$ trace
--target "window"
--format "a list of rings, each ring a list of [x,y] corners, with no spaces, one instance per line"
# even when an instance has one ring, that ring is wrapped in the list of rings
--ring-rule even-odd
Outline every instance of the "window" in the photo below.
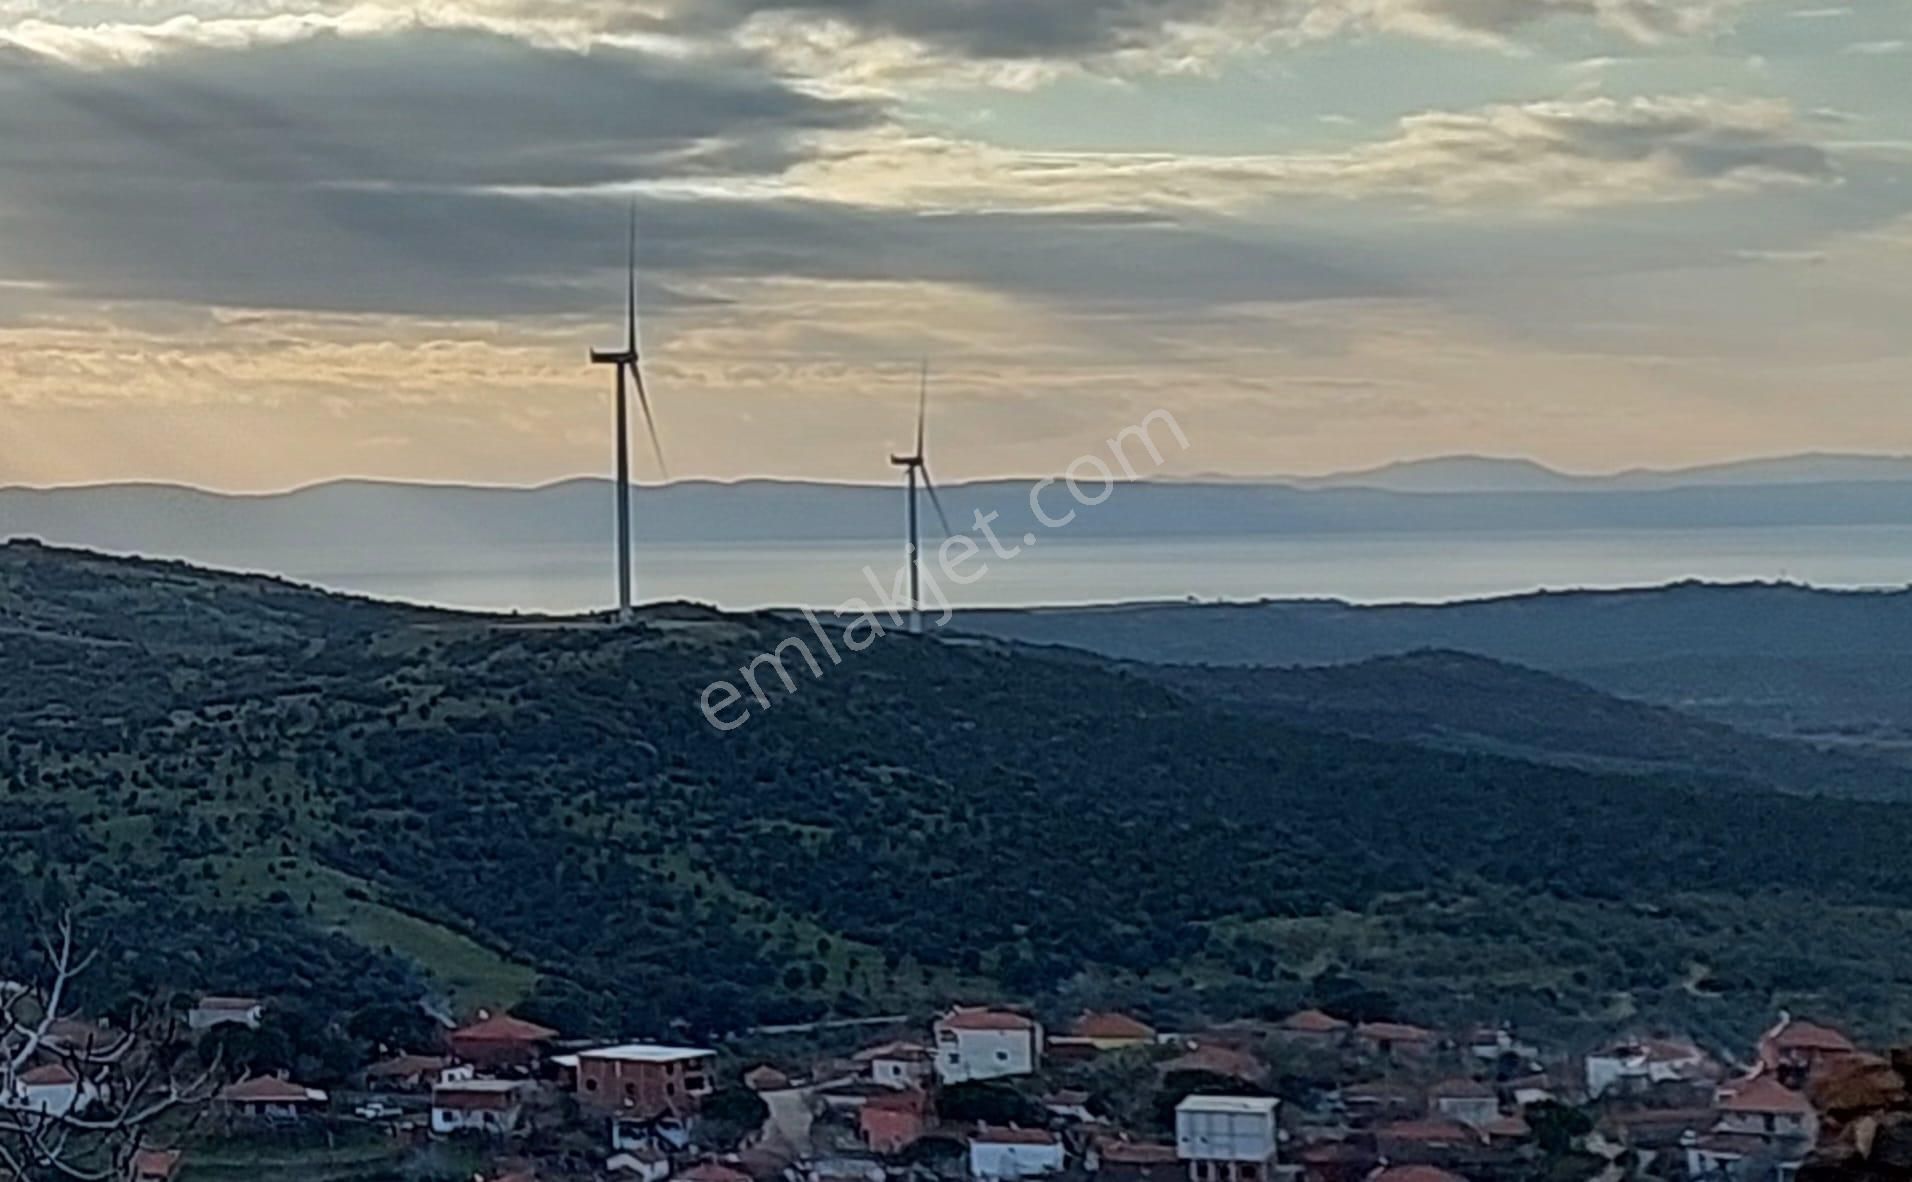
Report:
[[[1004,1050],[999,1050],[995,1052],[996,1058],[999,1062],[1007,1062],[1009,1058],[1008,1052]]]
[[[584,1081],[584,1089],[588,1092],[597,1092],[599,1085],[598,1079],[591,1077],[587,1077]]]

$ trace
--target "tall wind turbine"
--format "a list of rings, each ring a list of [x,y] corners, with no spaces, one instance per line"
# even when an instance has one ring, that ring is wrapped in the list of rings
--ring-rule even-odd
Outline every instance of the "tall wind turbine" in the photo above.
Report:
[[[627,380],[636,391],[660,474],[668,480],[668,472],[640,368],[636,302],[636,206],[633,202],[630,215],[627,262],[626,341],[621,349],[591,350],[591,363],[615,366],[616,384],[616,500],[618,623],[628,623],[632,617],[632,565],[630,515],[630,466]]]
[[[928,493],[946,536],[954,534],[928,470],[926,447],[926,419],[928,384],[928,364],[926,360],[922,366],[914,453],[907,455],[891,455],[891,464],[907,471],[907,528],[906,559],[909,565],[910,605],[910,631],[919,635],[922,631],[918,497],[919,475],[922,488]]]

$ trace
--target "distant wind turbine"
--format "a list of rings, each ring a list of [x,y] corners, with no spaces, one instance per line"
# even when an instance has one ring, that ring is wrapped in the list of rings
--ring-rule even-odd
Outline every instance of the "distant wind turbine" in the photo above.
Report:
[[[628,623],[632,618],[632,568],[630,510],[630,467],[627,378],[636,391],[660,474],[668,481],[668,471],[641,372],[636,309],[636,206],[633,202],[630,215],[627,262],[626,340],[622,349],[591,351],[591,363],[616,367],[616,499],[618,623]]]
[[[922,631],[920,580],[920,549],[918,519],[918,483],[928,494],[946,535],[954,534],[929,472],[926,449],[926,420],[928,385],[928,364],[926,360],[922,366],[914,453],[902,456],[891,455],[891,464],[907,471],[907,532],[906,555],[909,566],[910,608],[910,631],[919,635]]]

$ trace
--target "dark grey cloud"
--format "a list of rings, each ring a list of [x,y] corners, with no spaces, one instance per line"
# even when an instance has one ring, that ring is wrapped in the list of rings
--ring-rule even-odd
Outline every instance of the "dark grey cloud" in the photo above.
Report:
[[[1226,0],[909,0],[695,0],[683,8],[686,21],[729,24],[759,13],[806,14],[842,19],[871,32],[899,35],[966,56],[1004,60],[1077,57],[1145,47],[1156,42],[1169,22],[1207,23],[1233,6]],[[1270,0],[1270,9],[1295,7]]]
[[[624,198],[597,188],[607,183],[775,175],[801,156],[806,133],[870,127],[884,114],[864,102],[819,98],[782,87],[746,60],[685,63],[605,49],[579,54],[482,34],[422,31],[377,37],[322,36],[286,44],[177,51],[136,67],[86,70],[17,51],[0,51],[0,280],[42,282],[86,298],[432,315],[547,315],[601,311],[621,251]],[[1087,213],[941,215],[812,199],[659,197],[640,200],[649,302],[674,299],[687,278],[774,277],[952,281],[1058,300],[1196,303],[1380,293],[1388,283],[1327,258],[1324,248],[1279,248],[1227,223],[1183,224],[1142,216]]]

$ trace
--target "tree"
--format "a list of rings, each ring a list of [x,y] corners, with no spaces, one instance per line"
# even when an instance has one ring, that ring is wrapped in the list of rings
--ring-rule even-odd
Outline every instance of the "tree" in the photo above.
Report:
[[[24,1097],[33,1081],[55,1079],[70,1083],[72,1092],[43,1095],[37,1104],[20,1103],[0,1110],[0,1172],[30,1182],[106,1182],[127,1177],[154,1124],[181,1111],[195,1111],[211,1096],[213,1071],[181,1071],[193,1061],[169,1016],[158,1010],[140,1014],[124,1028],[88,1032],[84,1024],[67,1021],[74,984],[94,960],[76,949],[73,920],[66,914],[40,943],[42,967],[36,981],[0,985],[0,1095]]]
[[[768,1104],[755,1092],[745,1087],[720,1088],[704,1099],[699,1109],[698,1136],[711,1147],[726,1151],[734,1150],[747,1138],[761,1129],[770,1116]]]

